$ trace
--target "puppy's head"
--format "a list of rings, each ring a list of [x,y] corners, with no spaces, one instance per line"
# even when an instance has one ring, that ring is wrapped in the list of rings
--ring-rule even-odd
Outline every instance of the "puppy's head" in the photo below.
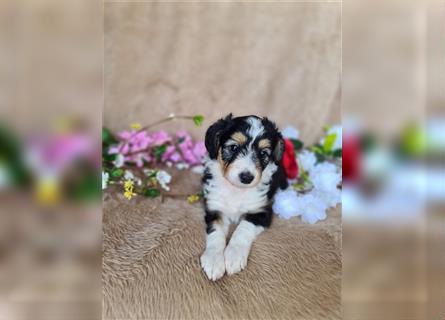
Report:
[[[206,132],[205,145],[211,159],[219,161],[223,176],[232,184],[237,187],[244,188],[254,187],[261,179],[262,173],[269,164],[273,163],[278,164],[281,159],[284,148],[284,144],[283,139],[275,124],[266,118],[262,118],[255,116],[249,116],[233,118],[231,113],[229,115],[215,122]]]

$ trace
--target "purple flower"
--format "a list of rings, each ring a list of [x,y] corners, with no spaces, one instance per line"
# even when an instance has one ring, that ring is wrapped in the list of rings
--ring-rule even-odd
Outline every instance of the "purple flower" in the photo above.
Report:
[[[144,163],[152,163],[156,161],[153,155],[153,148],[164,145],[167,146],[160,160],[161,163],[185,163],[191,165],[200,164],[205,154],[205,147],[202,141],[194,143],[192,138],[189,133],[183,130],[176,133],[173,137],[164,131],[150,132],[144,131],[138,132],[134,130],[130,131],[126,130],[118,133],[118,137],[122,140],[119,144],[109,148],[109,154],[123,154],[126,163],[133,163],[140,167],[144,166]]]
[[[153,132],[151,135],[152,140],[153,138],[153,145],[160,146],[158,145],[162,145],[168,142],[171,142],[171,138],[167,132],[163,131],[159,131],[157,132]]]
[[[199,160],[199,162],[201,162],[205,155],[207,151],[206,150],[205,145],[203,141],[199,141],[198,143],[197,141],[193,148],[193,152],[195,155]]]

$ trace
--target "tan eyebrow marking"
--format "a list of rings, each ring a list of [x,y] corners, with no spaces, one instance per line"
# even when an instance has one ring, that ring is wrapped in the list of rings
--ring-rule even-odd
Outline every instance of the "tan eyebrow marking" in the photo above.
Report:
[[[263,139],[259,141],[258,146],[258,147],[262,149],[265,148],[269,148],[271,147],[271,143],[269,139]]]
[[[234,132],[236,133],[232,134],[231,139],[232,139],[236,142],[241,145],[247,142],[247,138],[243,133],[239,132]]]

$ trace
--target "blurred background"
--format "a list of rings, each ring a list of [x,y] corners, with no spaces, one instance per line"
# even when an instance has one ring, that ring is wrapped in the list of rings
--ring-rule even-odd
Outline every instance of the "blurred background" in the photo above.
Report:
[[[99,319],[101,315],[100,253],[101,243],[100,167],[100,143],[101,113],[103,101],[102,79],[103,45],[102,6],[100,2],[86,1],[21,0],[17,1],[0,1],[0,220],[0,319]]]
[[[101,251],[101,219],[98,156],[103,103],[103,123],[114,130],[126,128],[131,122],[150,123],[171,113],[186,114],[201,113],[206,116],[205,126],[196,128],[184,121],[166,125],[177,130],[182,126],[201,138],[207,124],[229,111],[239,114],[258,113],[270,116],[282,126],[291,123],[299,128],[304,141],[313,141],[321,135],[323,125],[343,121],[345,150],[343,156],[343,313],[345,319],[443,319],[445,312],[445,215],[444,190],[445,90],[444,3],[440,1],[387,1],[307,2],[295,4],[265,3],[232,4],[140,3],[39,0],[0,1],[0,213],[0,319],[97,319],[101,317],[100,261]],[[279,18],[266,19],[271,14]]]
[[[343,314],[345,319],[443,319],[445,312],[445,235],[445,72],[444,29],[445,7],[442,1],[369,1],[357,0],[343,3],[342,101],[343,141],[343,190],[342,194],[343,214]]]

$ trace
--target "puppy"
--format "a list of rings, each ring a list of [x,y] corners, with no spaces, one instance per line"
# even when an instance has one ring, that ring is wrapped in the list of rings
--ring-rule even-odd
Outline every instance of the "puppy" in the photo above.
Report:
[[[205,251],[201,257],[201,265],[209,279],[216,280],[222,277],[226,271],[228,275],[239,272],[245,268],[253,240],[266,228],[270,226],[273,214],[272,209],[272,199],[278,188],[286,189],[287,185],[286,177],[281,164],[281,159],[284,149],[284,142],[281,134],[274,123],[265,118],[254,116],[234,117],[230,114],[210,126],[206,133],[205,145],[208,152],[202,181],[205,204],[205,219],[207,236]],[[226,239],[230,223],[238,224],[227,246]]]

